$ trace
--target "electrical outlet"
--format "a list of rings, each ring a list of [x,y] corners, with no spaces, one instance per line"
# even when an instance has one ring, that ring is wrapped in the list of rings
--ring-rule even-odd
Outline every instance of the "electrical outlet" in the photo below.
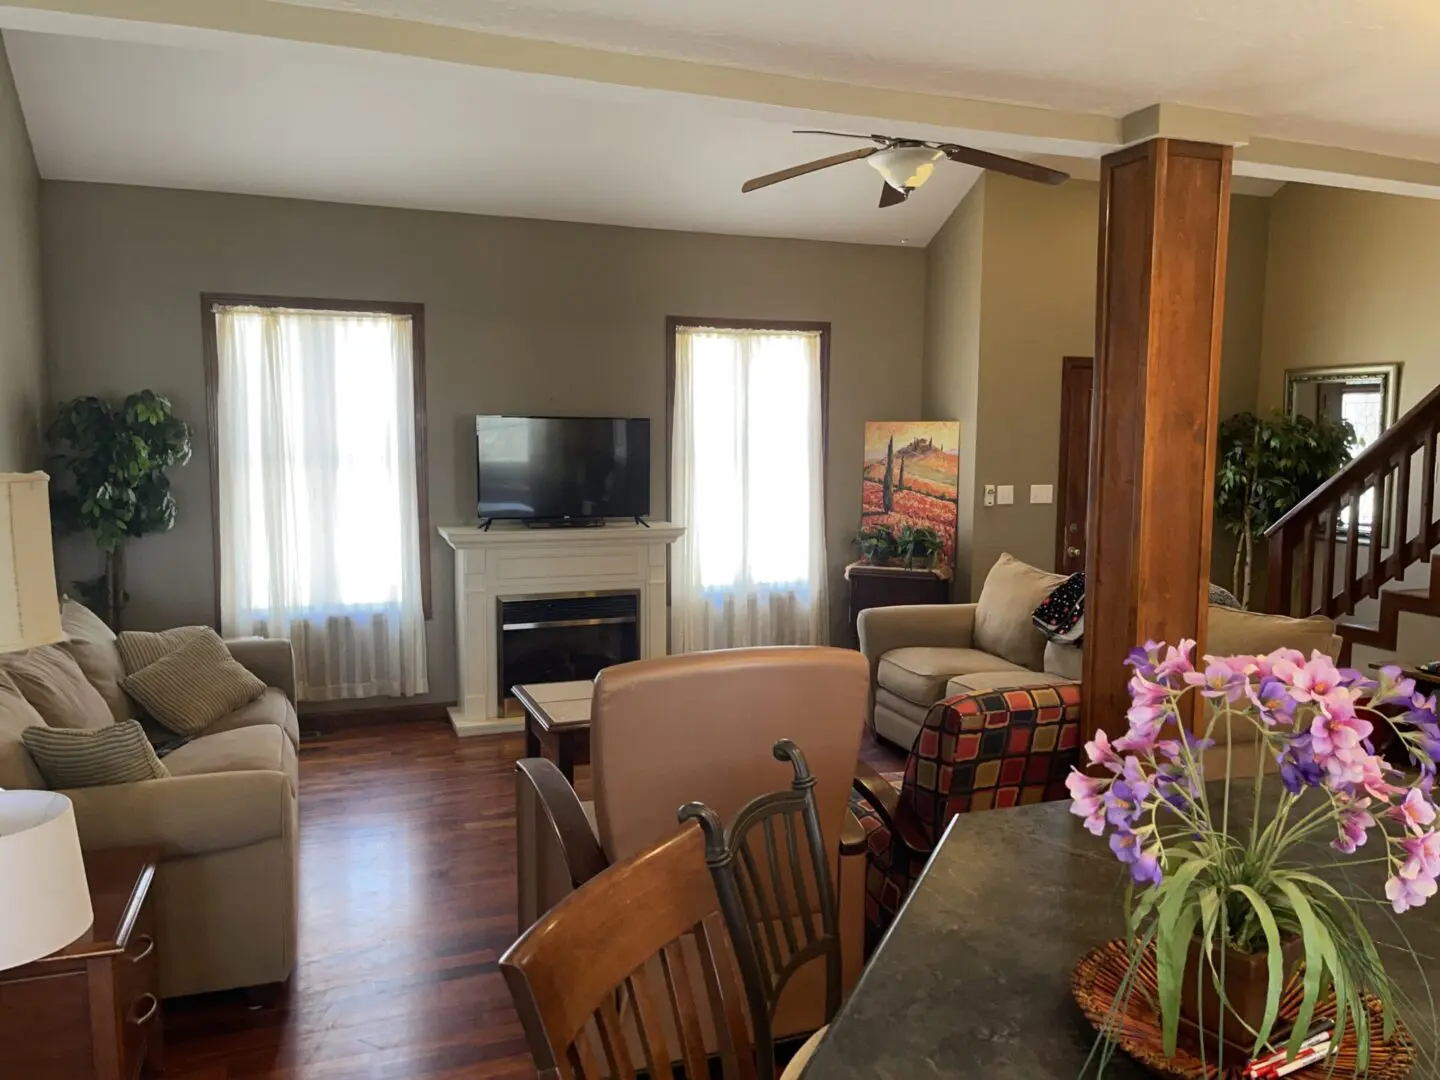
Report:
[[[1014,505],[1014,485],[1000,485],[997,489],[997,501],[998,505]]]
[[[997,497],[996,485],[990,484],[985,484],[983,490],[983,505],[989,507],[996,505]]]
[[[1053,502],[1053,485],[1047,484],[1032,484],[1030,487],[1030,502],[1033,504],[1049,504]]]

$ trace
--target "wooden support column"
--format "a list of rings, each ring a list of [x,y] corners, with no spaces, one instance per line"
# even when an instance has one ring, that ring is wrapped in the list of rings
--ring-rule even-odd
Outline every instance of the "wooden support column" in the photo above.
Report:
[[[1083,678],[1086,738],[1099,726],[1113,735],[1123,731],[1129,700],[1124,659],[1131,646],[1147,640],[1203,639],[1211,556],[1211,512],[1232,158],[1231,147],[1158,138],[1110,154],[1102,161],[1097,336],[1088,517],[1086,622]]]

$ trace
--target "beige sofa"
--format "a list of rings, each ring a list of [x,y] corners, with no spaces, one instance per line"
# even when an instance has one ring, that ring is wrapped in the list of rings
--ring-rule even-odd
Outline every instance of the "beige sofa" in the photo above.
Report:
[[[1065,577],[1042,571],[1002,554],[988,575],[977,603],[876,608],[861,612],[858,624],[861,650],[869,662],[871,678],[871,725],[878,736],[908,751],[932,705],[960,692],[1054,684],[1081,681],[1082,649],[1050,642],[1032,623],[1033,610]],[[1321,616],[1296,619],[1211,606],[1207,626],[1207,651],[1218,655],[1261,654],[1285,647],[1336,655],[1340,644],[1332,620]]]
[[[63,791],[73,801],[82,847],[155,846],[162,854],[156,884],[157,939],[161,993],[165,997],[283,982],[295,964],[297,929],[298,797],[298,723],[294,706],[294,661],[288,640],[228,641],[233,657],[268,685],[266,692],[162,759],[171,776],[135,783]],[[67,599],[63,619],[69,641],[45,648],[68,652],[108,708],[111,722],[141,717],[117,685],[123,670],[113,636],[97,617]],[[44,787],[44,782],[20,739],[21,730],[34,722],[34,712],[0,706],[0,787]],[[50,726],[97,726],[92,712],[77,721]],[[166,733],[144,721],[153,738]],[[0,672],[6,671],[7,658],[0,656]],[[18,682],[4,676],[13,693]]]

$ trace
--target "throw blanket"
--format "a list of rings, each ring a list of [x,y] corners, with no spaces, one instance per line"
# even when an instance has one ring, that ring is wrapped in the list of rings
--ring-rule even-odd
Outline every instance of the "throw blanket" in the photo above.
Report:
[[[1051,641],[1071,645],[1080,645],[1083,639],[1085,578],[1084,571],[1072,575],[1052,591],[1049,595],[1034,611],[1032,617],[1033,624]]]

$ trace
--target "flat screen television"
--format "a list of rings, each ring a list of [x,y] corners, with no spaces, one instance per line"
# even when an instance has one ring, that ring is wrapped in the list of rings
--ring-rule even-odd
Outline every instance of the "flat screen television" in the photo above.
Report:
[[[650,420],[631,418],[476,416],[477,514],[483,520],[513,519],[560,523],[598,522],[608,518],[644,517],[650,510]]]

